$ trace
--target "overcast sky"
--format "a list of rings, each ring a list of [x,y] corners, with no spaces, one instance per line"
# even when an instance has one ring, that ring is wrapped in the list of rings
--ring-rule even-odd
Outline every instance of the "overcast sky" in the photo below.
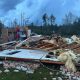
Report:
[[[55,16],[56,16],[56,21],[58,24],[61,23],[62,18],[63,18],[66,13],[71,12],[76,15],[79,16],[80,16],[80,0],[0,0],[0,18],[3,22],[8,24],[8,23],[16,18],[18,20],[20,20],[20,16],[22,12],[23,13],[25,18],[29,18],[30,20],[30,21],[38,23],[38,20],[42,18],[41,17],[44,13],[48,13],[49,15],[52,14]]]

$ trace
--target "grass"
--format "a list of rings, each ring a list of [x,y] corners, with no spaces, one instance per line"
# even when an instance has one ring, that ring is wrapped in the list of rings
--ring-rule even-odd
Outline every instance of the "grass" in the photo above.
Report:
[[[59,75],[57,71],[51,71],[43,67],[41,67],[37,69],[34,73],[35,74],[25,74],[27,73],[22,71],[15,73],[17,72],[13,72],[12,68],[10,71],[11,72],[6,73],[2,72],[1,74],[0,72],[0,80],[44,80],[44,78],[47,78],[47,80],[53,80],[51,79],[58,76],[62,76],[59,72]],[[50,72],[54,74],[50,75]]]
[[[26,76],[25,72],[21,72],[17,73],[13,72],[5,73],[4,72],[0,74],[0,80],[26,80],[27,77]]]
[[[47,78],[47,80],[52,80],[52,78],[57,78],[59,75],[59,77],[62,76],[58,71],[52,71],[42,67],[40,67],[40,68],[36,70],[34,74],[28,74],[28,77],[30,77],[26,80],[45,80],[42,78]],[[50,75],[50,72],[54,74]]]

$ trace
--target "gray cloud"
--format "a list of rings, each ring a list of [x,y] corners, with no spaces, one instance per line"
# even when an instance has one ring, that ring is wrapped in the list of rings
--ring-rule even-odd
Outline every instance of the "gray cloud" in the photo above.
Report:
[[[35,22],[39,20],[41,20],[41,16],[45,13],[47,13],[49,15],[54,14],[52,15],[56,16],[57,20],[57,23],[60,23],[62,18],[66,15],[64,14],[67,14],[69,11],[73,13],[74,14],[79,14],[80,16],[79,12],[80,14],[80,3],[79,5],[80,1],[80,0],[0,0],[1,4],[0,2],[0,13],[1,11],[0,16],[2,12],[3,18],[4,20],[6,16],[7,20],[9,17],[9,21],[10,19],[14,19],[16,17],[19,21],[20,19],[21,12],[24,12],[25,13],[25,17],[29,17],[31,21]],[[8,14],[5,14],[6,13]],[[6,15],[3,15],[4,14]]]
[[[8,12],[10,10],[15,9],[15,6],[23,1],[24,0],[2,0],[1,2],[0,9],[4,11],[4,12]]]

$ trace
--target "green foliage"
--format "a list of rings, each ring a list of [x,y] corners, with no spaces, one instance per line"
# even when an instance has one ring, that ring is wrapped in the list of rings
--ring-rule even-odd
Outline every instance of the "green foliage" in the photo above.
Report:
[[[60,72],[59,70],[55,70],[54,71],[54,67],[53,69],[51,65],[50,69],[52,69],[53,71],[50,70],[45,67],[41,67],[36,70],[33,74],[27,74],[29,73],[25,74],[27,73],[22,71],[17,72],[17,73],[12,70],[14,69],[10,69],[10,72],[6,73],[2,72],[1,74],[0,72],[0,80],[44,80],[42,79],[47,78],[47,80],[52,80],[52,78],[54,78],[55,76],[55,78],[59,77],[63,77],[63,76]],[[3,71],[5,70],[2,68],[1,70]],[[50,75],[50,72],[54,74]],[[3,69],[3,70],[2,70],[2,69]]]
[[[51,35],[53,32],[54,30],[56,32],[58,28],[57,29],[57,25],[54,25],[50,26],[30,26],[30,27],[33,33],[34,32],[38,34],[47,35]]]

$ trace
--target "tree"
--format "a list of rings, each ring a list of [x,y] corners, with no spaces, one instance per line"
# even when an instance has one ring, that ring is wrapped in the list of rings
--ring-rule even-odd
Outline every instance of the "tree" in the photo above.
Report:
[[[76,16],[74,15],[70,12],[67,14],[66,13],[64,20],[63,18],[64,23],[63,24],[65,25],[69,25],[74,23],[76,19]]]
[[[50,22],[52,26],[55,22],[55,16],[54,18],[53,14],[51,14],[50,18]]]
[[[13,22],[13,27],[15,27],[19,24],[17,24],[17,19],[15,18]]]
[[[48,15],[45,13],[42,17],[43,23],[45,27],[47,24],[48,19]]]
[[[4,23],[3,25],[2,21],[0,21],[0,37],[1,35],[3,26],[4,28]]]

